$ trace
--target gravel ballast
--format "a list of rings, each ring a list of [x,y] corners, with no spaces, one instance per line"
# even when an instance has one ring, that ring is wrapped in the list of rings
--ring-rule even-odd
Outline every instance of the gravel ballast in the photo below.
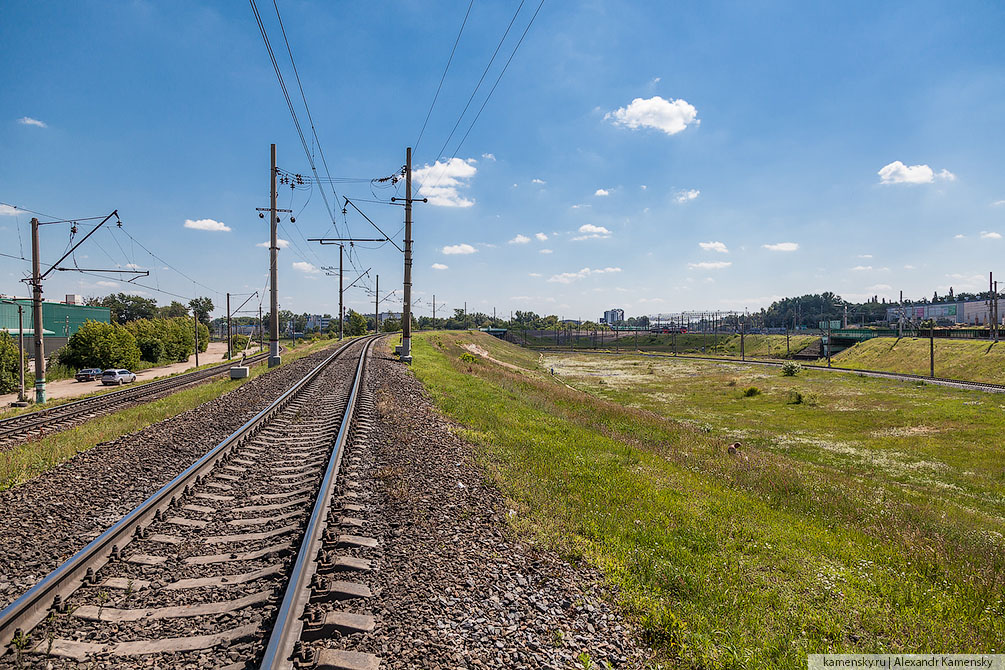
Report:
[[[368,530],[381,541],[372,586],[375,596],[366,603],[379,620],[375,632],[326,641],[327,646],[371,652],[380,656],[386,668],[567,668],[640,667],[647,654],[609,601],[599,573],[586,567],[571,565],[552,552],[538,549],[517,537],[506,521],[508,511],[504,497],[486,479],[474,458],[474,448],[451,431],[452,424],[435,411],[421,384],[399,363],[390,359],[383,344],[373,352],[371,381],[377,402],[378,418],[364,466],[370,473],[371,504],[378,510]]]
[[[4,512],[4,522],[0,527],[0,607],[5,607],[50,572],[265,407],[332,352],[330,347],[255,378],[233,391],[193,409],[152,425],[142,430],[96,446],[21,485],[0,493],[0,507]]]

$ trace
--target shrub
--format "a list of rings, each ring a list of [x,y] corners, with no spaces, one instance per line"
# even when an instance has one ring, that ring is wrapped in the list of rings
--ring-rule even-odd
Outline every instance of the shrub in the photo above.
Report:
[[[473,363],[478,361],[478,357],[471,353],[466,352],[460,355],[460,360],[467,363]]]
[[[133,334],[124,327],[118,325],[88,320],[70,337],[67,345],[62,350],[59,362],[74,368],[96,367],[104,369],[111,368],[135,368],[140,361],[141,353]]]
[[[18,364],[19,352],[16,338],[4,332],[0,332],[0,393],[8,393],[18,389],[20,382],[20,370],[25,369],[26,384],[30,375],[25,367],[27,358],[22,359],[20,368]]]
[[[789,390],[787,396],[787,404],[802,404],[804,400],[803,395],[798,391],[793,390]]]
[[[743,391],[743,397],[752,397],[760,395],[761,391],[755,386],[750,386]]]
[[[158,363],[164,355],[164,346],[160,340],[152,337],[143,337],[136,340],[141,353],[141,360],[153,363]]]
[[[783,364],[781,369],[783,376],[794,376],[798,374],[802,368],[799,364],[793,361],[790,361]]]
[[[250,338],[247,336],[239,333],[232,335],[232,347],[235,353],[235,354],[240,354],[248,345]],[[312,339],[314,339],[315,335],[311,335]]]

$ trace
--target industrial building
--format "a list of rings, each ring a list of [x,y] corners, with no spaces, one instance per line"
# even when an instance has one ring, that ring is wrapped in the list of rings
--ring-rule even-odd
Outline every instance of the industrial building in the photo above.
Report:
[[[991,315],[992,301],[988,300],[974,300],[943,303],[904,305],[894,305],[887,307],[887,321],[895,325],[903,315],[905,322],[912,322],[916,323],[933,319],[940,325],[956,324],[982,326],[989,325],[993,320]],[[997,299],[999,318],[1005,317],[1005,299]]]
[[[47,356],[65,345],[70,337],[88,320],[111,323],[109,308],[85,306],[79,296],[67,294],[65,302],[42,301],[42,312],[44,347]],[[32,302],[31,298],[16,298],[9,296],[0,296],[0,330],[8,333],[17,339],[19,330],[19,312],[18,305],[22,306],[23,320],[24,345],[29,356],[34,356],[34,336]]]
[[[624,310],[619,308],[615,308],[605,311],[600,321],[601,323],[608,324],[614,324],[624,320]]]

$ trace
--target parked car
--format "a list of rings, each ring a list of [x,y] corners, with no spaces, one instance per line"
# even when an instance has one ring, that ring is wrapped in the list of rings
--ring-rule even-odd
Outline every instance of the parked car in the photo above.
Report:
[[[101,375],[101,382],[105,385],[119,385],[136,381],[136,375],[128,370],[122,369],[114,369],[110,370],[105,370]]]
[[[94,381],[100,379],[103,371],[100,369],[92,368],[94,369],[83,369],[78,371],[75,376],[76,380],[80,382]]]

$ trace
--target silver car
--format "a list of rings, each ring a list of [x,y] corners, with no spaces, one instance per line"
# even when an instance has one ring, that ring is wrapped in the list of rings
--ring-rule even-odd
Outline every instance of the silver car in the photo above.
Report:
[[[134,373],[124,369],[110,369],[104,371],[101,376],[101,381],[103,385],[120,385],[124,383],[128,383],[135,382],[137,377]]]

